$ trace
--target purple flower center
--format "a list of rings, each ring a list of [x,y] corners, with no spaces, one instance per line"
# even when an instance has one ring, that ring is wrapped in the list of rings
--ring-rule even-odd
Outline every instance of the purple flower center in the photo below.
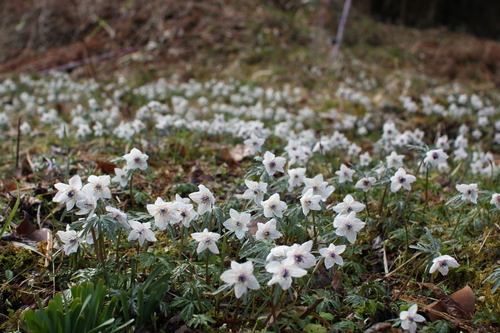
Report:
[[[363,183],[364,186],[368,186],[372,183],[368,180],[364,180]]]
[[[304,261],[303,256],[303,254],[299,253],[298,253],[294,255],[294,258],[297,263],[300,263]]]
[[[398,181],[401,183],[407,182],[406,181],[405,177],[401,176],[398,178]]]
[[[76,192],[74,189],[70,189],[72,190],[67,191],[66,195],[70,198],[73,198],[75,196]]]
[[[274,161],[270,161],[269,164],[268,164],[271,169],[274,169],[276,166],[276,162]]]
[[[96,183],[94,186],[94,190],[97,191],[102,191],[103,189],[103,187],[101,183]]]
[[[247,279],[247,277],[246,273],[242,272],[237,276],[237,281],[240,283],[245,283]]]
[[[332,253],[331,251],[329,255],[331,258],[335,258],[336,257],[336,253],[332,251]]]
[[[288,268],[283,268],[281,272],[281,276],[284,278],[286,278],[290,276],[290,272]]]
[[[432,155],[432,157],[435,161],[436,160],[439,158],[439,154],[436,152],[435,151]]]
[[[141,157],[137,156],[138,157],[134,157],[133,161],[136,163],[140,163],[141,161]]]
[[[348,223],[345,223],[345,229],[350,230],[354,227],[353,226],[350,222],[346,222]]]
[[[207,194],[202,194],[202,195],[200,200],[202,204],[206,204],[210,203],[210,196]]]
[[[270,236],[270,232],[271,231],[267,230],[263,232],[264,237],[267,238]]]

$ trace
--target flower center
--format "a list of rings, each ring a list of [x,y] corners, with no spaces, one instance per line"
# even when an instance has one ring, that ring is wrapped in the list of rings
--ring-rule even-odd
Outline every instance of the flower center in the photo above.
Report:
[[[294,258],[297,263],[303,262],[304,261],[303,256],[303,254],[299,253],[298,253],[294,255]]]
[[[329,255],[331,258],[335,258],[336,257],[336,253],[332,251],[332,253],[331,251]]]
[[[242,222],[238,220],[236,221],[235,222],[236,227],[241,229],[242,225]]]
[[[247,279],[247,277],[246,273],[242,272],[237,276],[237,282],[241,283],[245,283]]]
[[[442,261],[441,263],[440,261],[440,266],[443,267],[444,267],[448,266],[447,261]]]
[[[439,158],[439,154],[436,152],[435,151],[432,155],[432,157],[435,161],[436,160]]]
[[[94,190],[97,191],[102,191],[103,189],[103,185],[100,183],[96,183],[94,186]]]
[[[254,194],[257,195],[261,193],[261,190],[258,188],[254,188],[253,191]]]
[[[276,166],[276,162],[274,161],[270,161],[272,162],[268,162],[270,163],[268,164],[271,169],[274,169]]]
[[[273,203],[270,204],[269,207],[271,210],[275,210],[277,208],[277,204],[273,202]]]
[[[348,223],[345,223],[345,229],[350,230],[354,227],[353,226],[350,222],[346,222]]]
[[[210,198],[209,195],[205,194],[204,193],[201,197],[201,203],[204,204],[208,204],[210,202]]]
[[[212,239],[209,237],[205,237],[207,238],[204,238],[203,242],[207,245],[211,244],[212,243]]]
[[[398,179],[400,183],[403,183],[407,180],[402,176],[400,176]]]
[[[73,198],[75,196],[76,192],[74,189],[69,189],[71,190],[68,190],[66,194],[69,198]]]
[[[290,272],[288,268],[283,268],[281,272],[281,276],[284,278],[286,278],[290,276]]]
[[[363,183],[364,186],[369,186],[370,185],[370,181],[368,180],[364,180]]]
[[[268,238],[270,235],[271,234],[269,230],[267,230],[263,232],[264,238]]]
[[[165,207],[162,207],[158,209],[158,213],[159,215],[164,217],[165,216],[169,213],[169,209]]]
[[[348,213],[354,210],[353,209],[350,205],[349,205],[347,205],[345,209],[347,213],[348,211]]]
[[[136,163],[140,163],[141,161],[141,157],[137,156],[138,157],[134,157],[133,161]]]

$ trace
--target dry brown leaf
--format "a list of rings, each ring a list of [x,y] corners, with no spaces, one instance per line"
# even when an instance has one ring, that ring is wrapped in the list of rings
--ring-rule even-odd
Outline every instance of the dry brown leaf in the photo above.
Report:
[[[100,160],[96,160],[96,163],[103,172],[110,175],[115,173],[114,169],[119,167],[114,163]]]
[[[20,224],[15,230],[15,234],[20,237],[32,235],[31,234],[36,231],[36,229],[29,219],[28,215],[25,211],[24,214],[24,218],[22,222]]]
[[[456,318],[470,319],[474,313],[475,305],[475,298],[474,294],[472,290],[468,285],[462,289],[448,296],[440,294],[437,295],[442,299],[439,301],[431,304],[422,310],[428,312],[429,319],[432,321],[443,319],[443,316],[427,310],[431,309],[451,315]],[[430,284],[423,284],[427,286]]]

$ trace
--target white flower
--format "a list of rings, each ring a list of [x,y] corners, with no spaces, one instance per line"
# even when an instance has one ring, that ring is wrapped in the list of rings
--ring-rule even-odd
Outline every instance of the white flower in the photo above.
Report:
[[[365,208],[365,205],[359,202],[354,200],[352,196],[348,194],[344,199],[342,203],[337,204],[333,209],[336,213],[341,214],[348,214],[352,212],[353,211],[357,213],[361,211]]]
[[[110,175],[98,176],[92,175],[88,177],[88,183],[83,187],[83,191],[86,188],[90,188],[93,194],[96,199],[103,198],[107,199],[111,198],[111,192],[109,188],[110,182]]]
[[[331,268],[335,264],[339,265],[343,265],[343,258],[339,255],[344,252],[346,247],[345,245],[341,245],[335,246],[334,244],[330,244],[328,248],[323,248],[319,249],[319,253],[325,258],[324,264],[327,269]]]
[[[405,188],[407,190],[411,190],[411,186],[410,184],[416,181],[416,177],[412,175],[408,174],[406,174],[406,172],[403,168],[399,168],[398,170],[393,177],[390,178],[391,182],[391,191],[395,193],[395,192],[399,191],[401,187]]]
[[[361,179],[356,183],[355,188],[357,188],[361,189],[365,192],[366,192],[371,189],[372,185],[376,182],[376,179],[373,177],[366,177]]]
[[[128,184],[127,169],[126,167],[122,169],[120,168],[114,168],[115,176],[112,180],[114,182],[120,183],[121,188],[122,187],[124,187]]]
[[[185,227],[189,227],[190,222],[196,215],[196,213],[192,204],[190,204],[190,199],[188,198],[181,198],[177,193],[175,201],[177,204],[177,213],[180,218],[181,218],[181,222]]]
[[[292,258],[288,258],[281,262],[275,261],[270,262],[264,267],[269,273],[273,273],[273,277],[268,283],[268,285],[279,283],[282,289],[287,290],[291,285],[292,281],[292,277],[301,277],[307,274],[307,271],[297,266]]]
[[[279,195],[278,193],[274,193],[268,200],[260,202],[264,209],[264,216],[267,217],[271,217],[275,216],[279,217],[283,217],[283,211],[287,208],[287,204],[284,202],[280,200]]]
[[[349,168],[344,164],[342,164],[339,170],[335,172],[339,177],[339,183],[343,183],[347,181],[352,182],[352,177],[356,171]]]
[[[276,221],[275,219],[271,219],[266,223],[265,224],[261,223],[257,223],[258,230],[257,231],[255,235],[257,240],[264,239],[275,239],[279,238],[283,236],[276,228]]]
[[[124,227],[128,229],[130,226],[128,222],[128,218],[127,215],[123,212],[111,206],[107,206],[105,210],[109,212],[107,215],[114,219]]]
[[[418,306],[417,304],[412,305],[407,311],[404,311],[400,312],[400,319],[402,320],[401,325],[402,328],[411,332],[409,333],[415,333],[417,329],[417,322],[424,322],[425,318],[421,315],[417,314]]]
[[[445,162],[448,157],[448,155],[442,150],[444,149],[434,149],[436,150],[431,150],[426,153],[426,156],[423,162],[427,165],[432,165],[430,166],[436,167],[440,164],[444,162]]]
[[[148,165],[147,166],[148,155],[144,154],[139,150],[135,148],[133,148],[130,153],[123,156],[125,159],[127,163],[127,169],[129,170],[133,170],[138,169],[143,170],[147,169]]]
[[[244,141],[244,144],[249,147],[250,147],[250,152],[253,154],[260,151],[262,146],[265,141],[266,140],[262,138],[258,138],[254,133],[251,133],[251,138]]]
[[[477,204],[478,190],[479,192],[478,187],[476,183],[471,183],[473,184],[457,184],[456,187],[457,190],[462,193],[461,199],[465,201],[466,200],[468,200],[476,204]]]
[[[390,155],[386,157],[387,165],[388,168],[399,168],[403,166],[403,161],[402,161],[405,156],[403,155],[398,155],[394,150]]]
[[[335,186],[328,186],[328,182],[323,181],[323,176],[324,175],[320,174],[312,178],[304,178],[304,181],[305,187],[302,192],[302,196],[303,195],[310,189],[312,189],[314,195],[320,195],[322,199],[323,202],[327,200],[331,193],[335,190]]]
[[[141,223],[137,221],[131,220],[130,219],[129,224],[132,229],[132,230],[129,235],[128,240],[130,241],[134,240],[138,240],[140,245],[142,246],[146,240],[153,242],[157,241],[156,237],[151,229],[151,223]]]
[[[76,205],[81,210],[75,213],[77,215],[82,215],[89,214],[89,217],[93,215],[97,205],[97,200],[94,195],[95,192],[90,188],[92,187],[83,187],[82,191],[80,193],[80,200],[76,201]]]
[[[360,166],[367,166],[371,163],[372,159],[370,156],[369,152],[362,153],[364,154],[359,155],[360,161]]]
[[[319,205],[319,201],[322,199],[320,195],[314,195],[313,193],[313,189],[311,188],[304,194],[300,200],[302,208],[304,215],[307,215],[310,210],[321,210],[321,206]]]
[[[287,252],[290,250],[290,246],[282,245],[272,248],[266,259],[267,262],[276,261],[280,261],[284,260],[287,256]]]
[[[158,197],[154,204],[148,204],[146,208],[148,209],[149,214],[153,216],[155,220],[155,225],[158,229],[163,230],[165,229],[168,223],[175,224],[181,221],[181,217],[177,215],[178,203],[176,202],[164,202],[162,198]]]
[[[231,218],[225,221],[223,224],[227,229],[235,233],[235,234],[238,239],[243,239],[245,232],[249,230],[247,226],[250,221],[251,217],[250,213],[238,213],[235,209],[230,209],[230,214]]]
[[[197,253],[201,253],[203,251],[208,248],[209,250],[215,254],[219,253],[216,243],[219,239],[221,236],[220,234],[212,232],[208,232],[208,229],[205,228],[203,232],[199,232],[191,234],[191,235],[195,240],[199,242],[197,249]]]
[[[287,160],[283,157],[277,157],[272,153],[268,151],[264,154],[263,165],[264,165],[267,172],[271,177],[276,171],[284,173],[284,169],[283,168]]]
[[[500,194],[498,193],[496,193],[492,195],[492,200],[491,198],[490,204],[494,205],[498,208],[496,209],[500,209]]]
[[[289,249],[286,254],[288,258],[292,258],[294,260],[295,264],[302,268],[306,269],[315,266],[316,260],[314,256],[310,253],[313,244],[312,240],[311,240],[301,245],[297,244],[293,244]]]
[[[357,237],[357,233],[364,227],[366,223],[361,221],[359,218],[356,218],[356,213],[353,211],[347,215],[338,215],[334,220],[334,227],[338,229],[335,230],[336,234],[340,236],[345,236],[349,242],[354,243]]]
[[[199,190],[200,191],[189,194],[189,198],[195,202],[198,203],[198,214],[202,214],[212,209],[212,204],[216,203],[215,202],[215,199],[212,193],[203,185],[198,185]]]
[[[249,200],[254,200],[255,204],[260,205],[263,199],[265,192],[266,194],[268,184],[263,182],[259,182],[251,181],[247,179],[245,183],[248,188],[244,193],[242,197]]]
[[[306,168],[297,168],[295,169],[290,169],[288,170],[289,178],[288,182],[289,186],[288,190],[291,191],[295,187],[302,183],[304,179],[306,171]]]
[[[78,233],[74,230],[70,230],[70,225],[68,224],[66,228],[66,231],[58,231],[57,234],[62,242],[64,243],[64,247],[63,248],[66,255],[70,255],[72,253],[77,252],[79,245],[83,240]]]
[[[249,289],[254,289],[252,290],[260,289],[260,286],[258,282],[253,273],[253,265],[251,261],[247,261],[246,263],[240,264],[235,261],[231,261],[231,269],[226,271],[220,275],[220,279],[226,283],[230,285],[234,285],[235,295],[238,298],[242,296]]]
[[[440,271],[442,275],[447,275],[449,270],[449,267],[458,267],[459,265],[457,261],[452,257],[448,255],[443,255],[433,259],[433,264],[431,267],[429,272],[432,274],[433,273],[437,270],[439,270]]]
[[[54,196],[53,201],[56,202],[66,203],[66,208],[69,212],[73,208],[77,200],[81,199],[81,194],[82,184],[80,176],[76,175],[69,180],[69,184],[57,183],[53,186],[58,190],[58,193]]]

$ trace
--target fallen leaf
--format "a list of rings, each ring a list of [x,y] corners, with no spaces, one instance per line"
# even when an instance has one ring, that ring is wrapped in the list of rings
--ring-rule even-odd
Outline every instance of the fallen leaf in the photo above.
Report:
[[[475,305],[475,298],[474,294],[472,290],[468,285],[462,289],[448,296],[444,295],[438,295],[442,300],[433,303],[422,310],[427,313],[430,320],[433,321],[443,319],[443,317],[437,314],[428,311],[429,308],[438,311],[449,314],[456,318],[470,319],[474,313]]]
[[[100,160],[96,160],[95,162],[104,173],[109,174],[115,174],[114,169],[119,167],[114,163]]]
[[[34,225],[30,222],[28,215],[25,211],[24,213],[24,218],[23,220],[15,230],[16,235],[22,237],[31,235],[36,229]]]
[[[41,228],[43,229],[38,229],[33,232],[27,236],[30,239],[36,242],[49,242],[51,238],[52,235],[51,230],[50,230],[46,228]]]

